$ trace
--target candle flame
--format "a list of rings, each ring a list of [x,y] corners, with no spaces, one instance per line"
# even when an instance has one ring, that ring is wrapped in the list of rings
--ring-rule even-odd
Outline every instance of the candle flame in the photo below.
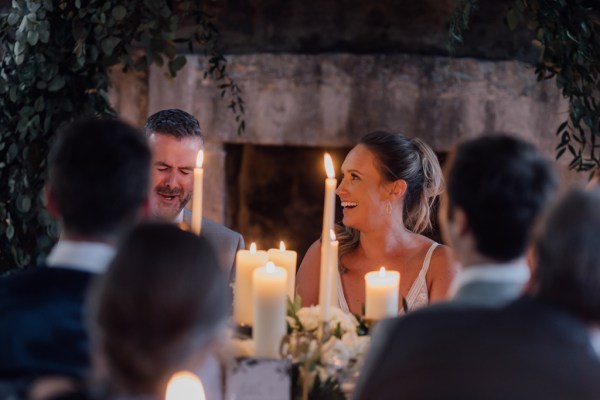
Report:
[[[269,261],[266,265],[266,269],[265,267],[267,273],[274,273],[275,271],[275,267],[274,263]]]
[[[168,400],[205,400],[206,396],[204,390],[201,380],[193,373],[188,371],[182,371],[174,374],[170,380],[167,387],[165,399]]]
[[[257,248],[256,243],[252,242],[250,246],[250,249],[249,250],[251,254],[255,254],[257,252]]]
[[[330,233],[329,231],[330,235],[331,241],[336,241],[336,237],[335,233],[333,229],[330,229]]]
[[[384,266],[382,266],[379,271],[379,277],[383,277],[382,278],[386,276],[386,270]]]
[[[285,251],[283,250],[287,250],[286,249],[284,241],[280,241],[280,250]]]
[[[324,158],[324,162],[325,168],[328,178],[335,178],[335,175],[333,163],[332,159],[329,153],[325,153]]]
[[[196,163],[196,167],[198,168],[202,168],[204,159],[204,154],[203,150],[200,150],[198,153]]]

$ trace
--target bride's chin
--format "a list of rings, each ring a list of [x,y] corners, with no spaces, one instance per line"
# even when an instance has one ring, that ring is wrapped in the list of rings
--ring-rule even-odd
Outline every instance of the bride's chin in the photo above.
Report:
[[[343,225],[348,228],[355,229],[359,229],[355,223],[350,219],[346,217],[345,216],[342,220]]]

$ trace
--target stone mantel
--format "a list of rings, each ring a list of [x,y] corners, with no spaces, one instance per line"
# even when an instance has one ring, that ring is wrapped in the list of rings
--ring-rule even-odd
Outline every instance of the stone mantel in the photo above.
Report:
[[[513,61],[485,61],[411,55],[362,55],[340,54],[297,55],[285,54],[230,55],[228,69],[242,89],[246,105],[246,132],[241,136],[237,136],[235,121],[212,81],[203,78],[203,57],[189,56],[187,65],[172,82],[164,78],[164,70],[152,68],[149,75],[148,113],[171,107],[178,107],[194,113],[199,119],[210,143],[246,143],[270,145],[318,146],[343,147],[351,146],[365,133],[378,129],[398,131],[421,138],[438,151],[446,151],[459,140],[476,136],[484,131],[499,131],[517,134],[537,144],[543,152],[551,156],[556,143],[553,132],[566,115],[567,107],[553,81],[537,82],[531,66]]]

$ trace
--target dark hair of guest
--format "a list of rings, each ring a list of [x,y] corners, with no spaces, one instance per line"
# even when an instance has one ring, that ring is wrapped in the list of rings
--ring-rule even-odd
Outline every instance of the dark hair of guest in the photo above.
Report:
[[[112,234],[122,227],[128,226],[136,216],[140,206],[147,199],[150,177],[151,152],[146,138],[141,131],[121,121],[114,119],[89,119],[72,124],[59,134],[49,157],[49,184],[51,188],[64,224],[65,229],[84,235],[95,235]]]
[[[597,242],[600,235],[600,191],[596,189],[591,191],[575,190],[568,193],[548,214],[539,228],[535,244],[538,265],[534,278],[534,286],[539,297],[571,312],[586,320],[596,323],[600,322],[600,247]]]
[[[460,144],[450,159],[447,182],[448,198],[448,217],[452,220],[453,210],[458,207],[464,211],[476,242],[477,250],[489,258],[503,262],[523,256],[534,222],[555,192],[557,185],[556,173],[549,162],[530,144],[520,139],[502,134],[496,134],[475,139]]]
[[[152,393],[161,393],[168,378],[187,358],[201,355],[223,324],[228,313],[230,301],[224,275],[218,265],[216,255],[206,239],[181,230],[173,224],[152,223],[139,226],[132,231],[121,245],[113,262],[95,290],[92,300],[93,318],[91,322],[94,341],[107,366],[110,380],[120,393],[126,392],[131,394]]]

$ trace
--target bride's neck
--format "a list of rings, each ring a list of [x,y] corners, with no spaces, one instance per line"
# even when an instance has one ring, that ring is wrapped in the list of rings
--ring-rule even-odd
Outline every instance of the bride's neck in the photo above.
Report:
[[[405,249],[411,246],[413,241],[411,237],[413,234],[401,224],[398,226],[383,230],[368,232],[361,232],[360,237],[359,244],[367,259],[373,261],[384,260],[397,254],[399,249]]]

